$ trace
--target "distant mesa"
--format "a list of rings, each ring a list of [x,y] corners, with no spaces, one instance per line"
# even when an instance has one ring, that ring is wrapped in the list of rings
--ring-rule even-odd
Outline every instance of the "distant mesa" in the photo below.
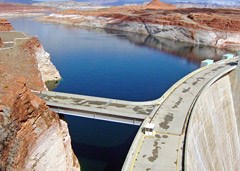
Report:
[[[176,5],[175,7],[174,5],[161,2],[158,0],[152,0],[151,2],[147,4],[147,8],[150,9],[163,9],[167,10],[176,9]]]

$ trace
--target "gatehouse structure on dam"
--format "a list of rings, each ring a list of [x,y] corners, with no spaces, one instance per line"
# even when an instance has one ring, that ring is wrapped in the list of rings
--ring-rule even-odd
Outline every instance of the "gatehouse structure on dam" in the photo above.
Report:
[[[159,99],[153,101],[143,102],[132,102],[110,99],[54,92],[42,92],[38,95],[47,101],[47,103],[52,109],[58,113],[111,121],[141,125],[129,151],[122,169],[123,171],[134,170],[181,170],[185,169],[194,170],[198,169],[205,170],[219,170],[223,168],[234,170],[239,170],[240,152],[239,135],[238,131],[239,123],[239,94],[240,77],[238,63],[238,57],[229,58],[201,68],[191,73],[179,81],[174,85]]]

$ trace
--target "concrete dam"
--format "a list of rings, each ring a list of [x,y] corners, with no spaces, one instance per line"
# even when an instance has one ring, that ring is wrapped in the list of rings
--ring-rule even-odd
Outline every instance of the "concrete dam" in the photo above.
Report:
[[[124,171],[134,170],[139,171],[178,170],[240,170],[240,141],[239,137],[240,117],[240,69],[238,60],[239,56],[232,59],[223,60],[201,68],[188,75],[180,80],[174,85],[160,98],[156,100],[147,102],[130,102],[118,100],[67,94],[55,92],[44,92],[37,94],[46,100],[48,105],[57,112],[64,114],[68,114],[83,117],[136,124],[141,124],[138,132],[130,148],[122,169]]]
[[[240,101],[239,97],[240,81],[239,68],[233,71],[226,75],[225,75],[208,87],[202,92],[194,106],[189,122],[187,132],[185,148],[185,168],[188,170],[240,170],[240,160],[239,127],[239,116]]]
[[[230,60],[221,61],[209,66],[201,68],[190,74],[178,82],[163,95],[158,111],[154,114],[145,119],[134,140],[130,149],[122,170],[150,171],[167,170],[240,170],[240,159],[239,128],[240,90],[240,69],[237,65],[237,59],[228,61]]]

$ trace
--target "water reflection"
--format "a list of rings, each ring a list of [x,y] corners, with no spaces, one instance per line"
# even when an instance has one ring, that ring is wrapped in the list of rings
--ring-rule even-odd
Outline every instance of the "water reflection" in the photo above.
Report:
[[[132,43],[139,46],[146,46],[175,56],[178,57],[184,58],[191,62],[198,64],[200,64],[201,61],[205,59],[212,59],[216,61],[221,59],[222,55],[223,55],[230,52],[230,51],[223,49],[216,48],[202,45],[197,45],[189,43],[176,41],[169,39],[159,37],[155,37],[150,35],[145,35],[127,32],[122,33],[124,32],[113,30],[104,30],[109,34],[113,34],[120,38],[130,40],[128,41]]]
[[[225,49],[221,49],[213,47],[203,45],[199,45],[185,42],[181,42],[165,38],[157,37],[150,35],[145,35],[136,33],[119,31],[120,30],[115,30],[96,28],[90,28],[86,27],[85,29],[91,31],[104,32],[111,35],[114,35],[118,38],[123,40],[127,40],[131,43],[138,46],[147,47],[178,57],[186,59],[190,62],[194,63],[199,65],[200,64],[202,60],[208,59],[212,59],[215,61],[221,60],[223,54],[232,53],[234,52]],[[70,29],[74,30],[80,27],[67,25],[63,27],[67,27],[65,28]]]

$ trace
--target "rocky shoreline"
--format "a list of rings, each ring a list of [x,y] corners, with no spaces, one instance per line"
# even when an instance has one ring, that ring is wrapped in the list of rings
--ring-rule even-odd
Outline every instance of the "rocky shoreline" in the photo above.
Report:
[[[51,61],[50,58],[50,54],[45,51],[39,40],[38,40],[35,36],[27,41],[26,46],[28,47],[32,45],[34,45],[33,48],[34,52],[30,52],[30,53],[34,53],[35,59],[36,59],[37,67],[38,68],[40,72],[42,77],[42,81],[45,83],[51,81],[60,81],[61,79],[61,77],[58,71]]]
[[[114,7],[97,10],[89,10],[85,11],[79,10],[66,10],[38,18],[39,21],[46,22],[50,22],[85,27],[100,28],[125,31],[171,39],[179,41],[205,45],[220,48],[236,51],[240,50],[240,9],[225,9],[191,8],[177,8],[172,5],[165,4],[157,1],[154,1],[147,5]]]
[[[32,93],[32,90],[39,91],[46,90],[45,81],[60,79],[60,75],[50,60],[49,54],[45,52],[41,44],[37,38],[29,37],[25,34],[20,32],[11,31],[13,28],[7,20],[0,20],[5,22],[0,23],[0,35],[1,41],[0,56],[1,60],[0,65],[0,170],[4,171],[7,170],[52,170],[67,171],[80,170],[80,165],[71,147],[71,141],[66,122],[60,119],[56,113],[51,111],[44,101]]]

